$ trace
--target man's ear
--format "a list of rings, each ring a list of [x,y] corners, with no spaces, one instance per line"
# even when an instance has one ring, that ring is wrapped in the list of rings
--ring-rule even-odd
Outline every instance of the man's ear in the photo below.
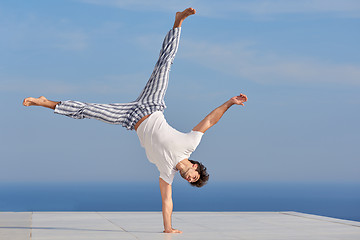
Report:
[[[191,166],[195,169],[197,169],[198,168],[198,164],[194,164]]]

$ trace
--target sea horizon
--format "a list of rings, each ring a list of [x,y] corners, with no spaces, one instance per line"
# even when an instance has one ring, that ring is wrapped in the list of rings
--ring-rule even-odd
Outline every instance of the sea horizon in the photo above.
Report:
[[[272,211],[293,211],[355,221],[360,221],[360,183],[352,182],[231,182],[213,182],[200,189],[189,186],[186,182],[174,182],[173,189],[174,211]],[[11,211],[18,212],[25,211],[161,211],[161,197],[157,181],[150,182],[26,182],[0,182],[0,211],[4,212]]]

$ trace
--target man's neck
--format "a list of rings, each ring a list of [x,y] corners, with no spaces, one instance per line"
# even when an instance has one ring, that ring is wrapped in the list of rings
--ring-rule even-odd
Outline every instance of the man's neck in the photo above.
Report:
[[[176,165],[176,169],[180,171],[183,170],[187,170],[190,166],[191,168],[192,164],[188,159],[185,159],[181,161]]]

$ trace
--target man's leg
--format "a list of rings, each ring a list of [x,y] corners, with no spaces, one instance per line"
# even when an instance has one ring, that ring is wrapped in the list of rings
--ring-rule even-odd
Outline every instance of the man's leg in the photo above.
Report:
[[[165,37],[159,56],[159,58],[155,66],[152,74],[145,87],[140,95],[135,101],[142,103],[151,103],[163,106],[165,107],[164,98],[168,83],[170,69],[176,54],[178,48],[180,37],[181,30],[181,26],[184,20],[189,16],[195,14],[196,11],[192,8],[188,8],[181,12],[176,13],[175,21],[172,29],[168,33]]]
[[[76,101],[65,101],[57,102],[49,100],[42,96],[38,98],[33,98],[31,97],[24,99],[23,106],[40,106],[48,108],[53,109],[55,113],[67,116],[76,119],[82,119],[87,118],[100,120],[107,123],[114,124],[120,124],[128,129],[133,129],[129,125],[130,120],[128,118],[129,114],[135,106],[135,103],[125,103],[105,104],[87,103]]]

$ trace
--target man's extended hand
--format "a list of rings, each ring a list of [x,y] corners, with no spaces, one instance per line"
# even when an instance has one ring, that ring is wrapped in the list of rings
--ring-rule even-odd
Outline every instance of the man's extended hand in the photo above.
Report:
[[[248,99],[246,95],[245,94],[241,94],[238,96],[236,96],[230,99],[231,103],[238,105],[240,105],[244,106],[244,101],[245,103]]]
[[[172,229],[170,230],[165,230],[162,232],[167,233],[182,233],[182,231],[176,229]]]

